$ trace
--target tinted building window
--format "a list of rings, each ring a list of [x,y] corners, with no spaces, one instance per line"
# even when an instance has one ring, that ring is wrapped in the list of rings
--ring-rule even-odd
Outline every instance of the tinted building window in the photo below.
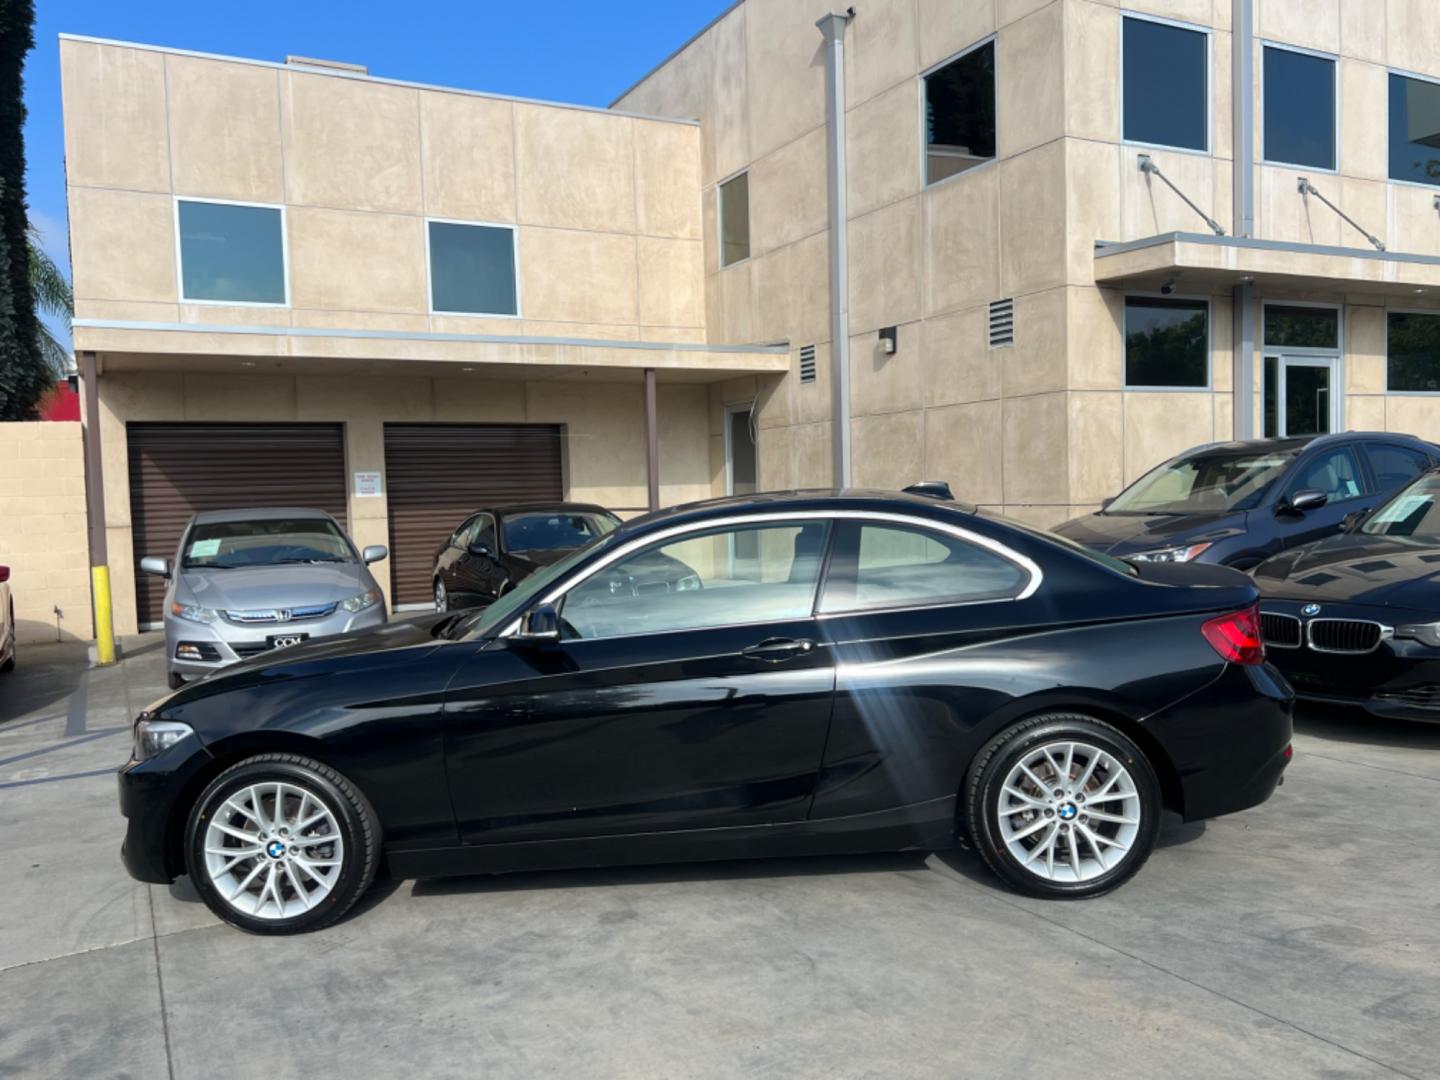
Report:
[[[1326,169],[1336,169],[1335,126],[1335,61],[1268,45],[1264,50],[1264,158],[1269,161]]]
[[[507,227],[476,225],[431,221],[428,225],[432,309],[439,312],[509,316],[518,314],[514,230]]]
[[[182,299],[245,303],[282,304],[287,303],[282,213],[278,208],[186,201],[178,202]]]
[[[1392,313],[1388,317],[1388,346],[1387,383],[1389,391],[1430,392],[1440,391],[1440,314]]]
[[[1209,307],[1207,302],[1161,298],[1127,298],[1125,311],[1126,365],[1126,384],[1131,387],[1202,388],[1208,386],[1208,329]]]
[[[718,185],[720,244],[720,263],[722,268],[750,257],[750,231],[748,197],[748,173],[742,173]]]
[[[1298,348],[1338,348],[1339,336],[1339,312],[1334,309],[1279,305],[1266,305],[1264,311],[1264,339],[1267,346]]]
[[[1203,32],[1126,16],[1123,29],[1123,135],[1127,140],[1208,152],[1209,77],[1208,72],[1208,35]]]
[[[1440,85],[1391,73],[1389,80],[1389,146],[1391,178],[1440,186]]]
[[[926,166],[925,183],[934,183],[994,159],[996,155],[995,48],[992,40],[925,76]]]

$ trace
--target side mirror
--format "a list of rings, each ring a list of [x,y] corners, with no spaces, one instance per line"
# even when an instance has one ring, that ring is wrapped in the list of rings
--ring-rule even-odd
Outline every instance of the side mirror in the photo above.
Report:
[[[468,553],[473,556],[485,558],[492,558],[494,554],[489,545],[482,542],[477,542],[469,545],[468,549]]]
[[[169,560],[159,557],[148,556],[142,558],[140,562],[140,569],[144,573],[168,579],[172,576]]]
[[[523,616],[519,632],[511,637],[512,642],[522,645],[539,645],[558,641],[560,637],[559,616],[558,611],[553,604],[543,603],[531,609]]]
[[[367,565],[382,561],[388,557],[388,550],[386,546],[382,545],[371,545],[364,548],[362,554],[363,562]]]
[[[1328,502],[1328,495],[1324,492],[1317,489],[1301,489],[1282,502],[1280,509],[1299,514],[1323,508]]]

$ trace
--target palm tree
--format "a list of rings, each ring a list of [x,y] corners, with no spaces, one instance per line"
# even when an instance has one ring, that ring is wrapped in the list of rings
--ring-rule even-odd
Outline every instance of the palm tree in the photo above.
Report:
[[[71,287],[59,267],[43,248],[41,235],[34,225],[30,224],[27,229],[29,264],[29,280],[38,315],[42,313],[62,320],[68,330],[73,316],[73,296]],[[70,373],[72,361],[70,352],[54,335],[44,323],[37,318],[40,354],[61,378]]]

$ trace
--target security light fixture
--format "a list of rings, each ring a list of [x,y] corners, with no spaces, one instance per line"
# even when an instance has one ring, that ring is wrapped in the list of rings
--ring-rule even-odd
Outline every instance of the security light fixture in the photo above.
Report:
[[[898,327],[894,326],[880,328],[878,335],[881,347],[885,355],[894,355],[897,350]]]
[[[1161,286],[1160,291],[1162,295],[1169,296],[1175,293],[1177,285],[1176,278],[1172,276]]]

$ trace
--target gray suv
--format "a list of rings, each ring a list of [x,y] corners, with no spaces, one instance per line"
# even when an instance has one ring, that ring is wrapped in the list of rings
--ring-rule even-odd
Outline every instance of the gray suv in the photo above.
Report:
[[[141,559],[141,571],[167,579],[164,623],[170,688],[178,688],[187,677],[200,677],[234,662],[308,640],[381,625],[388,619],[382,592],[367,567],[389,555],[385,546],[368,546],[361,555],[332,516],[314,509],[278,508],[207,512],[194,515],[184,532],[174,561],[154,556]]]

